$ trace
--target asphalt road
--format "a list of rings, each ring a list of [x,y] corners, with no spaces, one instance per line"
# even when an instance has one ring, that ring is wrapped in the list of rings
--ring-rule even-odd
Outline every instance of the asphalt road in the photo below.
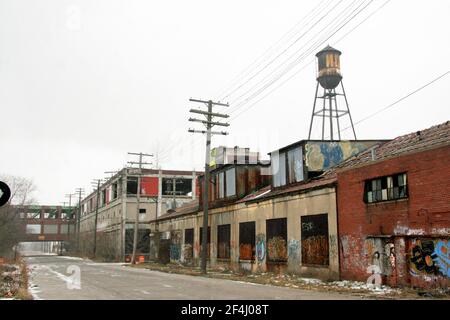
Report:
[[[207,300],[211,299],[234,300],[244,299],[267,300],[281,299],[286,300],[299,300],[358,299],[358,297],[339,293],[327,292],[326,293],[295,289],[247,283],[229,280],[205,278],[203,277],[171,274],[143,269],[134,268],[115,263],[97,263],[77,258],[52,256],[35,256],[26,258],[28,264],[31,269],[30,282],[31,291],[35,299],[66,300],[82,299],[95,300],[109,299],[120,300],[156,300],[161,299],[176,300],[180,299],[195,300]],[[80,273],[79,283],[76,276],[79,269]]]

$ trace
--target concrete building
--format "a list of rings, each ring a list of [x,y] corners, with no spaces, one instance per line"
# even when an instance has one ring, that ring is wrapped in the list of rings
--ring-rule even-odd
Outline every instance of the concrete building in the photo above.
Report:
[[[248,271],[267,271],[288,272],[325,279],[339,279],[339,257],[336,197],[336,175],[323,173],[330,168],[377,144],[381,141],[347,141],[335,142],[313,141],[301,141],[271,153],[271,166],[263,163],[253,164],[229,164],[214,169],[211,173],[211,185],[209,203],[209,234],[208,239],[209,265]],[[201,233],[203,218],[201,202],[196,201],[178,209],[175,213],[168,214],[151,223],[152,230],[156,230],[152,245],[159,245],[156,253],[161,260],[193,264],[198,265],[201,251]]]
[[[78,222],[80,233],[79,248],[82,253],[89,255],[93,252],[96,211],[98,202],[97,227],[97,241],[96,246],[97,256],[110,260],[128,261],[131,255],[133,243],[134,225],[137,214],[137,199],[138,177],[136,169],[123,169],[101,185],[99,190],[93,192],[81,201],[81,215]],[[156,219],[167,212],[172,211],[186,203],[196,199],[198,195],[198,188],[197,177],[202,173],[193,171],[183,171],[142,169],[139,214],[139,231],[138,254],[146,258],[149,254],[149,237],[150,231],[149,222]]]
[[[341,277],[345,279],[366,281],[372,272],[380,273],[383,284],[424,288],[448,288],[450,273],[450,131],[450,121],[429,129],[399,137],[391,141],[377,146],[336,167],[338,186],[338,196],[340,255]]]

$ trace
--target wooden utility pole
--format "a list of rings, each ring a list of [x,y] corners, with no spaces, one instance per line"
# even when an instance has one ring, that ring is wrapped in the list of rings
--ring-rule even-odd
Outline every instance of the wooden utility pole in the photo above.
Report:
[[[137,153],[128,152],[129,155],[135,155],[139,156],[139,162],[135,162],[129,161],[128,163],[132,165],[134,164],[138,164],[139,166],[138,174],[137,191],[137,208],[135,221],[133,241],[133,247],[131,263],[136,265],[136,256],[138,237],[139,222],[140,206],[141,183],[142,171],[142,165],[150,165],[153,163],[145,163],[143,162],[143,158],[144,156],[149,157],[154,157],[151,154]]]
[[[96,189],[97,187],[96,198],[96,210],[95,214],[94,231],[94,238],[93,251],[93,255],[94,259],[96,257],[97,241],[97,233],[98,215],[99,203],[100,191],[100,187],[101,179],[95,179],[93,183],[97,182],[95,183],[97,183]]]
[[[229,123],[213,122],[213,117],[224,118],[229,118],[228,114],[213,113],[213,106],[220,106],[229,107],[229,105],[218,102],[198,100],[196,99],[190,99],[189,102],[202,103],[207,105],[207,111],[192,109],[189,111],[192,113],[203,115],[205,116],[206,120],[202,120],[191,118],[188,121],[201,123],[206,126],[206,131],[202,131],[189,129],[189,132],[206,134],[205,166],[205,171],[203,189],[203,221],[202,240],[201,263],[201,270],[205,275],[207,271],[207,246],[208,224],[208,201],[209,197],[210,175],[209,171],[210,165],[211,137],[213,135],[228,135],[228,132],[211,132],[212,127],[217,126],[228,127]]]
[[[80,225],[82,210],[82,203],[81,205],[82,196],[84,193],[84,189],[82,188],[77,188],[76,191],[77,194],[78,192],[78,206],[79,206],[77,215],[76,220],[76,227],[75,225],[77,236],[77,250],[79,253],[79,249],[80,231]]]

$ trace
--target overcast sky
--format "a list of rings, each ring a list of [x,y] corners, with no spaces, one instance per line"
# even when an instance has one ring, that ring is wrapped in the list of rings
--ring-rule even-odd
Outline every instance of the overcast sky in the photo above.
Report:
[[[127,151],[157,153],[159,165],[164,169],[202,170],[204,158],[204,136],[189,134],[186,129],[202,127],[188,122],[190,108],[199,106],[188,102],[189,98],[212,99],[230,102],[230,108],[217,108],[217,112],[231,112],[229,137],[213,137],[213,146],[221,145],[249,147],[264,154],[307,137],[316,84],[314,54],[329,43],[342,51],[341,63],[345,86],[354,122],[363,119],[432,80],[450,69],[450,0],[393,0],[377,11],[386,0],[313,0],[272,1],[252,0],[213,1],[209,0],[172,1],[64,0],[0,0],[0,108],[1,112],[0,141],[0,173],[32,178],[39,189],[35,195],[40,204],[59,204],[78,187],[90,188],[91,179],[105,177],[104,171],[118,170],[128,161]],[[427,128],[450,119],[449,103],[450,75],[399,104],[356,125],[358,139],[384,139]],[[351,138],[347,129],[343,137]]]

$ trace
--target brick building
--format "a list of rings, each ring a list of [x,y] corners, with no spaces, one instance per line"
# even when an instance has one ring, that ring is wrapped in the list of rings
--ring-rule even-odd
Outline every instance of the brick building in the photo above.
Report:
[[[394,286],[408,286],[424,288],[448,288],[450,273],[449,265],[450,261],[449,241],[450,227],[450,123],[447,122],[432,128],[403,136],[370,149],[339,165],[337,169],[338,228],[340,245],[340,272],[343,279],[366,281],[371,272],[380,272],[383,283]]]

